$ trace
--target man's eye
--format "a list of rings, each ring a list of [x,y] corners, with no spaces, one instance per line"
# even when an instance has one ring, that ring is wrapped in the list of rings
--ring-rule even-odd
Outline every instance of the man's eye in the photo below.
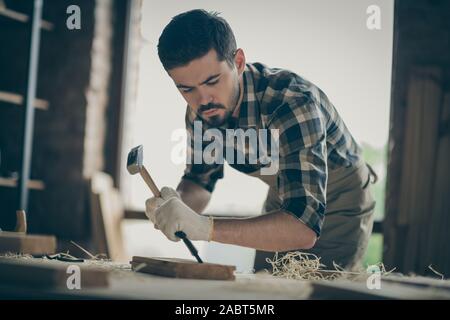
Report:
[[[218,80],[214,80],[216,81],[208,82],[207,85],[210,86],[211,86],[216,84],[220,81]]]
[[[186,89],[181,89],[182,92],[187,93],[191,92],[192,90],[192,88],[188,88]]]

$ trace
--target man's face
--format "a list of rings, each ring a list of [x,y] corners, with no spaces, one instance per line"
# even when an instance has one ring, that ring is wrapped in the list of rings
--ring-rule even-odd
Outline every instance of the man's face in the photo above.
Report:
[[[202,57],[192,61],[188,65],[174,68],[168,71],[175,84],[188,104],[202,119],[214,127],[220,126],[228,120],[237,104],[239,97],[239,79],[238,72],[236,67],[230,67],[226,61],[218,61],[216,50],[212,49]]]

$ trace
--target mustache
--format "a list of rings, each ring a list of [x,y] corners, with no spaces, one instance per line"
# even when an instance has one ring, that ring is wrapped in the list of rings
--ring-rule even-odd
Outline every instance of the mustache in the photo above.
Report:
[[[214,109],[226,109],[224,105],[220,104],[208,103],[210,104],[204,105],[200,105],[199,109],[198,107],[198,112],[201,113],[202,113],[209,110]]]

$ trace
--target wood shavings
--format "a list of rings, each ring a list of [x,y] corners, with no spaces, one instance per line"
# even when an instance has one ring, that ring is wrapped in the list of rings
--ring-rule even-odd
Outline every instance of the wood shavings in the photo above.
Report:
[[[441,280],[444,280],[444,275],[441,273],[435,270],[432,266],[433,265],[429,265],[428,268],[434,273],[440,277],[441,277]]]
[[[84,262],[75,262],[81,266],[95,267],[107,270],[108,271],[127,271],[131,270],[131,266],[128,264],[118,262],[114,262],[108,258],[106,254],[93,254],[79,245],[73,241],[69,241],[79,249],[90,257],[89,259],[84,259]],[[8,252],[9,253],[0,254],[0,258],[23,259],[46,260],[51,260],[43,256],[34,256],[29,254],[25,254]],[[64,253],[59,253],[68,257],[77,258],[74,256],[69,254],[69,250]],[[55,263],[67,263],[69,262],[64,262],[52,260]]]
[[[91,267],[100,268],[110,272],[120,273],[123,271],[130,271],[132,267],[128,264],[123,263],[113,262],[107,259],[103,259],[101,254],[97,255],[93,255],[94,259],[84,259],[84,262],[76,262],[77,265]],[[8,252],[0,255],[0,258],[17,259],[23,260],[24,259],[28,260],[43,261],[52,261],[52,263],[60,263],[67,264],[71,262],[66,262],[54,260],[51,260],[44,256],[40,257],[33,257],[32,255],[28,254],[12,253]],[[70,256],[67,251],[64,255]]]
[[[145,263],[141,263],[137,265],[134,269],[135,272],[137,272],[142,269],[146,267],[148,265]]]
[[[320,263],[320,259],[315,255],[310,253],[294,252],[289,252],[279,257],[278,253],[276,253],[273,259],[266,259],[267,262],[271,264],[273,270],[271,275],[290,279],[303,280],[328,280],[335,277],[332,275],[326,275],[321,272],[321,267],[324,266]]]
[[[71,241],[69,242],[78,248],[89,256],[93,259],[96,259],[96,257],[87,250],[82,247],[73,241]]]
[[[23,254],[17,253],[7,252],[1,255],[0,256],[1,258],[5,258],[22,259],[33,259],[33,256],[29,254]]]
[[[108,258],[106,254],[97,254],[95,255],[91,253],[73,241],[69,241],[82,251],[88,255],[91,259],[89,259],[85,260],[83,264],[85,265],[94,266],[111,271],[131,270],[131,266],[128,264],[118,263],[112,262],[112,260]]]
[[[323,269],[324,265],[320,263],[320,258],[314,254],[301,252],[297,251],[298,252],[289,252],[279,257],[279,253],[276,253],[273,259],[266,259],[267,262],[271,264],[273,270],[272,275],[277,277],[281,277],[289,279],[302,280],[326,280],[347,279],[355,281],[365,281],[370,274],[366,270],[362,269],[358,271],[348,271],[337,264],[333,262],[334,270],[329,270]],[[374,265],[379,271],[381,275],[388,275],[393,272],[395,268],[389,271],[386,270],[383,263],[379,263]]]

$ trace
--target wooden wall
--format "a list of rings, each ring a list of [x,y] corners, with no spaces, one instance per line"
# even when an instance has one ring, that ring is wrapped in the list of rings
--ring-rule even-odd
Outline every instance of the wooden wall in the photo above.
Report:
[[[386,212],[384,227],[385,244],[384,249],[384,263],[404,273],[433,274],[428,265],[450,277],[450,207],[450,145],[448,120],[450,89],[450,2],[442,0],[413,1],[396,0],[394,22],[394,44],[389,155]]]
[[[126,8],[127,1],[102,0],[96,1],[86,0],[44,1],[43,18],[55,25],[52,31],[42,30],[37,96],[50,102],[48,110],[36,110],[31,177],[44,181],[46,187],[42,191],[31,191],[28,217],[30,233],[55,234],[59,239],[90,239],[90,229],[87,202],[86,178],[97,170],[104,170],[115,175],[116,158],[118,117],[120,106],[120,92],[122,77]],[[28,25],[0,18],[0,39],[1,43],[0,58],[0,91],[22,91],[26,75],[28,39]],[[0,148],[2,152],[1,172],[19,172],[23,108],[0,102]],[[15,211],[17,204],[17,193],[14,188],[0,187],[0,229],[9,230],[15,225]],[[74,4],[81,8],[81,30],[70,30],[66,27],[67,7]],[[6,1],[7,6],[25,13],[31,12],[32,1]]]

